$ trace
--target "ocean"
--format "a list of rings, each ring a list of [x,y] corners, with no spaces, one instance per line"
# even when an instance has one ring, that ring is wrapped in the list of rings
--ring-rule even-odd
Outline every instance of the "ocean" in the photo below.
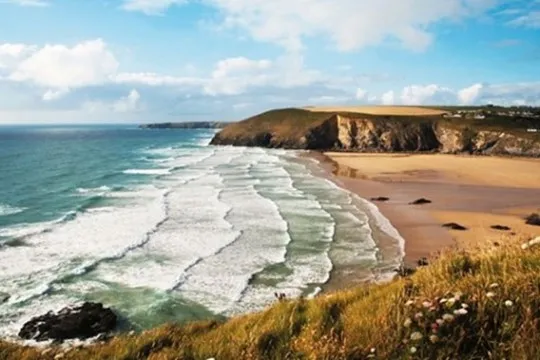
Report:
[[[379,281],[391,276],[403,258],[403,240],[375,206],[326,179],[317,162],[297,151],[254,148],[208,146],[215,130],[141,130],[135,125],[87,126],[46,126],[0,127],[0,293],[9,299],[0,305],[0,338],[15,337],[24,322],[35,316],[83,301],[98,301],[114,309],[122,318],[121,327],[140,330],[164,323],[223,317],[262,309],[275,301],[274,292],[285,293],[289,297],[314,296],[337,274],[356,274],[366,281]],[[383,247],[378,243],[377,232],[392,240]]]

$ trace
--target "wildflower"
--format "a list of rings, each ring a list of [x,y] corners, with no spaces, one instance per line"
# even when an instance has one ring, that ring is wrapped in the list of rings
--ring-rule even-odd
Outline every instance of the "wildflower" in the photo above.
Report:
[[[404,323],[403,325],[407,328],[409,328],[411,326],[412,322],[413,321],[409,318],[407,318]]]
[[[419,312],[415,314],[414,318],[417,320],[421,319],[422,317],[423,319],[423,314],[420,312]]]
[[[412,333],[410,338],[415,341],[417,340],[421,340],[423,337],[422,333],[418,332],[413,332],[415,333]]]
[[[441,304],[443,304],[447,302],[449,300],[445,298],[443,298],[438,302]]]
[[[454,299],[456,300],[460,300],[460,299],[463,295],[462,293],[458,291],[458,293],[457,291],[454,295]]]
[[[467,309],[469,307],[468,304],[464,303],[462,303],[461,306],[462,308]]]
[[[375,353],[376,349],[375,348],[371,348],[370,351],[371,353]]]
[[[431,335],[429,338],[430,342],[434,343],[438,342],[439,338],[437,335]]]
[[[432,305],[432,303],[428,301],[424,301],[422,304],[424,308],[430,308]]]
[[[439,324],[437,323],[433,323],[432,325],[431,323],[431,328],[434,333],[436,333],[437,332],[439,328]]]
[[[493,292],[489,292],[485,295],[489,298],[491,298],[495,297],[496,294]]]
[[[506,305],[504,306],[511,307],[513,306],[513,302],[510,300],[506,300],[504,304]]]
[[[494,289],[500,286],[499,285],[498,283],[494,283],[489,286],[491,289]]]
[[[455,304],[456,300],[455,298],[451,298],[447,300],[446,304],[448,307],[452,307]]]
[[[434,306],[432,306],[429,308],[429,312],[433,312],[437,310],[438,309]]]
[[[444,320],[442,319],[438,319],[437,318],[436,323],[440,326],[444,324]]]
[[[415,347],[411,347],[410,349],[410,353],[413,354],[415,354],[417,352],[417,348]]]
[[[452,322],[454,320],[454,316],[450,314],[444,314],[442,317],[443,320],[447,322]]]
[[[414,301],[410,300],[408,300],[405,304],[406,306],[410,306],[414,304]]]
[[[462,308],[461,309],[455,310],[454,313],[456,315],[465,315],[469,312],[466,309]]]

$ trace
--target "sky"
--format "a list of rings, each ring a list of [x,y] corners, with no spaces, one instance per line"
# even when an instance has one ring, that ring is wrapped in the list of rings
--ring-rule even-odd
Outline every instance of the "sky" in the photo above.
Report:
[[[432,105],[461,104],[540,105],[540,0],[130,0],[0,0],[0,124],[109,122],[224,121],[237,120],[273,108],[319,105]]]

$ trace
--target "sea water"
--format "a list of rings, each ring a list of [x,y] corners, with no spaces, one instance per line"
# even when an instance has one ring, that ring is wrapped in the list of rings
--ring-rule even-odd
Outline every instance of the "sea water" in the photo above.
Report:
[[[97,301],[113,308],[121,317],[124,327],[143,329],[163,323],[213,318],[260,310],[275,301],[274,292],[284,293],[291,297],[315,295],[330,278],[334,268],[342,266],[361,268],[375,280],[385,276],[400,263],[403,252],[400,237],[374,206],[320,176],[316,162],[300,156],[299,152],[253,148],[208,146],[215,130],[142,130],[133,125],[110,126],[46,126],[0,127],[0,293],[9,294],[9,299],[0,306],[0,337],[14,337],[24,322],[34,316],[83,301]],[[373,233],[374,226],[391,235],[396,242],[391,256],[382,254]]]

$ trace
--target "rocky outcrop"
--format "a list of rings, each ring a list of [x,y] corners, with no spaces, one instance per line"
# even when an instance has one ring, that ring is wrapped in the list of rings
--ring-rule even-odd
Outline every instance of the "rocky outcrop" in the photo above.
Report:
[[[114,330],[116,326],[117,318],[113,311],[98,303],[91,303],[87,302],[81,306],[73,308],[65,308],[57,313],[50,312],[44,315],[33,318],[24,325],[19,333],[20,337],[28,340],[43,341],[52,340],[57,342],[61,342],[68,339],[86,339],[94,337],[98,335],[108,333]]]
[[[540,140],[538,136],[527,135],[523,129],[511,129],[503,131],[491,130],[489,126],[470,126],[456,123],[441,117],[403,116],[380,116],[349,113],[318,115],[309,114],[310,118],[300,110],[276,110],[274,123],[271,119],[271,112],[226,127],[215,136],[210,144],[215,145],[259,146],[273,148],[306,149],[329,151],[374,152],[422,152],[459,153],[530,156],[540,157]]]
[[[231,123],[221,122],[204,122],[191,122],[171,123],[173,122],[163,123],[146,124],[138,126],[141,128],[148,129],[217,129],[222,128]]]

